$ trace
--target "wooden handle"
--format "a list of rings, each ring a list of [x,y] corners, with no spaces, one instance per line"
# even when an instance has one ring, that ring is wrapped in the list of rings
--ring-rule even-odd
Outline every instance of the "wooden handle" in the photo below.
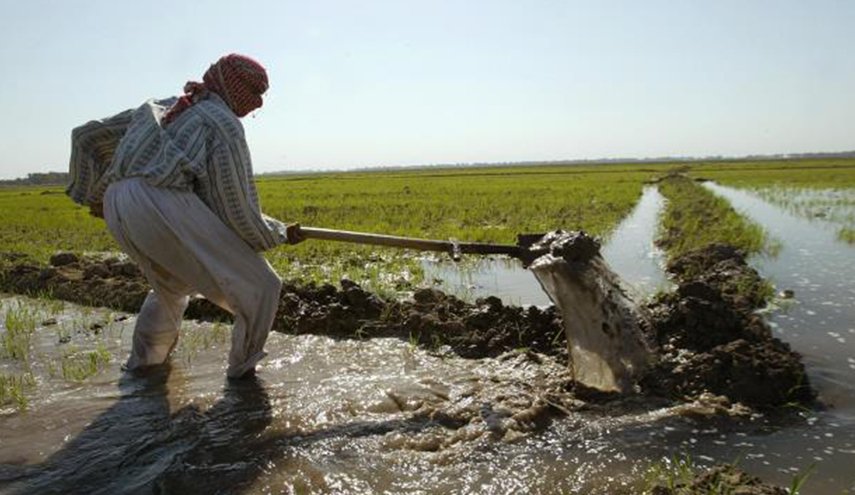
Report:
[[[520,247],[513,245],[505,245],[474,243],[460,243],[453,241],[445,241],[376,234],[300,226],[299,233],[303,238],[327,240],[413,249],[423,251],[447,252],[457,259],[460,254],[502,254],[520,258]]]

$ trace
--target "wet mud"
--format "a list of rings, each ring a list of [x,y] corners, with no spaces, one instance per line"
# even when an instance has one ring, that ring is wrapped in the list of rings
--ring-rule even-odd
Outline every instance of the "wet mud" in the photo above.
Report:
[[[812,406],[817,395],[810,385],[801,357],[786,343],[774,337],[769,326],[757,311],[764,306],[768,287],[756,271],[747,264],[743,253],[729,245],[713,244],[702,249],[688,253],[671,263],[667,268],[677,283],[677,290],[659,296],[648,305],[650,316],[649,335],[658,348],[656,364],[641,382],[642,388],[648,392],[676,398],[695,397],[704,392],[711,392],[760,410],[775,410],[784,406]]]
[[[294,334],[314,334],[342,338],[398,337],[437,350],[447,345],[458,355],[470,358],[494,357],[511,350],[522,348],[550,355],[566,354],[560,317],[554,308],[506,306],[496,297],[481,298],[471,304],[434,289],[419,289],[407,300],[385,300],[346,279],[340,282],[340,286],[284,283],[274,330]],[[100,306],[128,312],[138,311],[150,288],[135,263],[121,257],[82,257],[72,253],[59,253],[52,257],[49,266],[41,266],[20,255],[6,254],[0,277],[0,290],[21,294],[50,297],[85,305]],[[229,321],[232,315],[201,297],[194,297],[184,316],[190,319]]]
[[[642,308],[639,324],[654,354],[636,389],[643,396],[660,398],[679,403],[689,403],[706,394],[714,394],[761,411],[770,411],[794,404],[812,406],[816,395],[809,383],[800,355],[771,334],[770,328],[756,311],[765,304],[765,282],[746,262],[743,254],[730,246],[714,245],[685,255],[667,266],[677,285],[676,291],[661,294]],[[284,284],[274,330],[291,334],[311,334],[350,339],[396,337],[439,353],[450,352],[465,358],[496,357],[515,350],[536,359],[542,354],[566,363],[569,357],[560,313],[553,308],[505,306],[498,298],[488,297],[469,303],[434,289],[417,289],[409,300],[387,300],[369,292],[350,280],[341,280],[341,286]],[[133,263],[122,256],[82,256],[72,253],[57,253],[46,267],[19,255],[6,253],[0,261],[0,291],[51,297],[86,305],[107,307],[128,312],[137,312],[149,289],[143,276]],[[192,299],[186,318],[229,321],[231,315],[200,297]],[[616,399],[614,394],[598,393],[573,381],[571,376],[563,376],[560,386],[554,384],[544,389],[570,391],[588,401],[605,402]],[[553,406],[529,405],[560,412],[563,406],[554,401]]]
[[[721,425],[752,424],[756,412],[789,412],[791,405],[814,407],[815,394],[808,381],[800,356],[774,336],[758,311],[765,303],[768,287],[739,251],[725,245],[712,245],[682,257],[668,266],[677,289],[660,295],[638,309],[638,323],[652,352],[649,364],[631,392],[623,394],[603,392],[584,386],[575,380],[560,313],[553,307],[512,307],[491,296],[470,303],[433,289],[419,289],[406,300],[386,300],[345,279],[337,286],[284,283],[274,330],[287,334],[316,335],[361,345],[354,340],[393,337],[428,350],[431,356],[455,355],[470,359],[493,358],[474,362],[468,373],[446,380],[422,380],[418,386],[389,387],[365,405],[367,415],[390,414],[403,419],[355,428],[358,434],[381,433],[383,451],[436,452],[464,464],[472,442],[495,441],[513,444],[550,427],[556,418],[578,423],[580,429],[603,418],[637,418],[639,422],[674,416]],[[45,266],[23,256],[9,253],[0,255],[0,291],[46,297],[136,313],[150,289],[138,268],[123,256],[86,256],[59,252]],[[719,465],[699,474],[676,491],[661,487],[652,493],[705,493],[706,487],[726,484],[742,493],[785,493],[731,467]],[[326,441],[325,430],[309,425],[269,445],[253,445],[253,452],[280,450],[297,440]],[[193,319],[229,321],[231,315],[200,297],[193,299],[185,317]]]
[[[663,485],[655,486],[650,493],[656,495],[708,494],[713,493],[730,493],[742,495],[789,495],[789,490],[773,485],[764,482],[758,478],[750,475],[730,464],[713,467],[696,475],[691,481],[678,483],[673,487],[668,487]]]

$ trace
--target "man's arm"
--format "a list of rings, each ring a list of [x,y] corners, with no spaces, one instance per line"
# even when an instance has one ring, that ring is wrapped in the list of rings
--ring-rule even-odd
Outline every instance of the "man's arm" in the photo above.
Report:
[[[257,192],[254,184],[250,154],[242,133],[238,135],[220,136],[210,150],[209,159],[205,172],[197,175],[197,194],[215,213],[226,224],[256,251],[264,251],[281,244],[294,244],[302,240],[294,228],[289,229],[288,225],[261,212]]]

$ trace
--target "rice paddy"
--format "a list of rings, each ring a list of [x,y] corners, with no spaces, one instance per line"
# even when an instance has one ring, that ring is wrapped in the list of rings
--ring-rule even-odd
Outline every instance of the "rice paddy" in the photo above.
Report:
[[[445,239],[514,243],[516,234],[557,229],[583,229],[605,239],[632,210],[644,187],[674,168],[674,163],[632,165],[513,167],[321,174],[260,178],[258,183],[263,209],[268,215],[310,226]],[[59,390],[88,404],[93,390],[115,381],[121,361],[127,354],[130,324],[115,322],[127,317],[99,309],[72,307],[43,294],[36,299],[6,298],[0,305],[0,409],[32,416],[49,410],[53,394]],[[89,217],[85,209],[71,203],[58,188],[0,188],[0,263],[13,263],[16,252],[44,264],[55,251],[96,252],[117,250],[102,221]],[[852,236],[846,213],[855,183],[854,160],[843,163],[817,161],[692,164],[680,169],[691,178],[705,177],[751,191],[781,206],[795,197],[805,197],[802,216],[835,223]],[[763,226],[753,223],[721,197],[686,177],[659,181],[658,186],[666,200],[659,236],[669,258],[709,242],[727,242],[752,253],[775,254],[776,243]],[[414,253],[310,240],[298,246],[283,246],[265,254],[282,276],[297,282],[336,282],[346,276],[373,290],[407,291],[424,282]],[[228,345],[229,325],[185,322],[174,363],[192,376],[222,377],[220,366]],[[652,469],[656,481],[675,487],[686,484],[697,466],[716,456],[672,460]],[[801,487],[808,457],[784,461],[770,454],[766,457],[783,474],[778,481],[791,484],[793,494]],[[347,355],[330,361],[331,375],[378,358],[358,351],[369,341],[345,341]],[[819,464],[824,473],[806,484],[830,480],[827,469],[836,469],[847,445],[846,431],[835,431],[836,460]],[[299,367],[305,347],[294,347],[294,359],[286,352],[270,357],[271,369]],[[405,353],[410,361],[421,355],[417,335],[413,335]],[[669,451],[685,447],[681,434],[661,440]],[[718,435],[700,436],[699,446],[715,450]],[[833,327],[831,331],[847,336],[855,331]],[[679,425],[676,429],[693,438],[698,434]],[[292,402],[277,395],[276,407]],[[196,385],[204,397],[212,387]],[[777,447],[757,447],[775,453]],[[824,305],[807,308],[819,312]],[[562,429],[565,438],[575,438]]]
[[[855,159],[827,159],[814,160],[785,161],[772,163],[756,162],[737,164],[703,164],[691,167],[693,175],[712,179],[723,184],[748,190],[766,200],[783,208],[793,214],[805,218],[827,222],[835,227],[838,239],[849,244],[855,243]]]

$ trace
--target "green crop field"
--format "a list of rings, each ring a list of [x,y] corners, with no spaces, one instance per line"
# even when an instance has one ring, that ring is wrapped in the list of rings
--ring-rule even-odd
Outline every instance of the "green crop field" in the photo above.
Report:
[[[673,259],[689,251],[703,247],[714,242],[726,242],[750,254],[774,250],[761,226],[747,220],[731,207],[727,201],[704,188],[685,176],[672,176],[660,183],[660,190],[668,201],[660,224],[659,243],[666,251],[669,258]]]
[[[728,185],[764,190],[787,187],[855,190],[855,159],[782,161],[637,164],[616,164],[581,166],[557,165],[504,167],[450,168],[291,175],[262,177],[257,180],[263,211],[272,216],[307,226],[464,241],[514,243],[516,234],[540,232],[556,229],[582,229],[604,238],[631,211],[645,183],[677,167],[694,177],[706,177]],[[24,253],[42,262],[57,251],[96,252],[118,250],[101,220],[90,217],[86,209],[73,204],[59,187],[0,188],[0,253]],[[284,279],[334,282],[345,276],[377,288],[389,283],[379,278],[406,271],[417,284],[421,269],[411,252],[312,240],[297,246],[282,246],[265,254]],[[851,234],[851,221],[843,219],[840,227]],[[844,204],[855,200],[844,194]]]
[[[517,233],[543,232],[554,229],[583,229],[597,235],[607,235],[630,210],[640,195],[643,183],[664,171],[664,166],[642,168],[623,165],[604,165],[595,167],[563,166],[477,168],[355,173],[319,174],[259,178],[258,185],[263,210],[271,216],[308,226],[464,241],[514,243]],[[21,252],[43,261],[58,250],[85,251],[117,250],[102,221],[89,216],[86,209],[73,204],[58,188],[29,188],[0,189],[0,252]],[[419,266],[408,253],[395,250],[311,240],[296,246],[282,246],[265,254],[282,276],[290,279],[336,281],[343,275],[372,285],[380,272],[407,270],[419,277]]]
[[[783,187],[803,187],[819,189],[828,188],[855,187],[855,158],[840,158],[836,159],[816,159],[761,161],[699,162],[686,167],[689,174],[694,177],[704,177],[729,186],[744,188]]]
[[[715,163],[693,165],[690,170],[692,176],[709,178],[726,185],[746,189],[798,216],[826,221],[835,224],[840,239],[851,244],[855,243],[855,159],[819,159],[771,162],[749,162]]]

